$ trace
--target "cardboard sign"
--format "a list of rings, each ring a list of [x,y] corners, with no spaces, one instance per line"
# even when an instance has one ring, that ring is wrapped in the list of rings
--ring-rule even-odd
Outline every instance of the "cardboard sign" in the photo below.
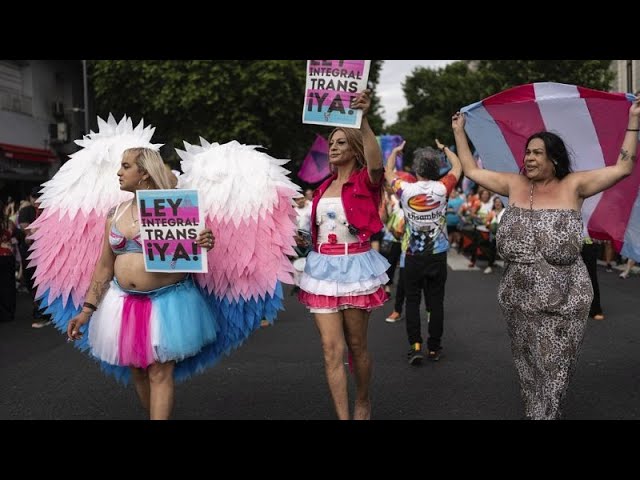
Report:
[[[149,272],[179,272],[206,273],[208,268],[207,261],[207,251],[199,246],[196,242],[199,232],[204,229],[204,214],[199,207],[200,203],[198,190],[139,190],[137,194],[139,217],[139,222],[145,262],[145,270]]]
[[[308,124],[324,125],[331,127],[337,127],[360,128],[363,112],[359,109],[352,109],[350,106],[357,93],[365,90],[367,86],[371,60],[308,60],[307,67],[305,102],[303,109],[302,122]]]

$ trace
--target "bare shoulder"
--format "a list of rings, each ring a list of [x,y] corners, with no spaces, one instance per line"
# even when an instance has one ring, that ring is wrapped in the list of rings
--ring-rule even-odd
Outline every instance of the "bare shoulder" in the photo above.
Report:
[[[585,177],[585,171],[579,171],[577,172],[572,172],[568,173],[565,177],[561,179],[560,184],[565,188],[569,188],[575,190],[579,188],[580,183]]]
[[[509,196],[510,202],[521,202],[529,198],[529,187],[530,183],[527,177],[523,175],[511,173],[506,173],[509,185]]]
[[[108,220],[112,219],[116,212],[121,209],[126,208],[126,206],[131,202],[129,201],[124,201],[110,209],[107,215]]]

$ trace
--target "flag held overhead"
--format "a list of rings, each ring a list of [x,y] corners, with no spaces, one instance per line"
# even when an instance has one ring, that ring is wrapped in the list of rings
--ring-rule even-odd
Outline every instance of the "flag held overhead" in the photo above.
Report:
[[[518,173],[523,164],[525,143],[531,134],[546,130],[558,134],[564,141],[572,157],[572,166],[574,171],[595,169],[616,164],[628,120],[629,106],[635,98],[632,94],[604,92],[567,84],[545,82],[517,86],[465,107],[461,111],[466,114],[465,130],[478,151],[486,167],[493,170]],[[594,239],[611,240],[615,249],[625,255],[640,260],[640,202],[635,202],[640,184],[640,171],[636,168],[631,176],[605,191],[585,200],[582,209],[583,218],[589,234]]]

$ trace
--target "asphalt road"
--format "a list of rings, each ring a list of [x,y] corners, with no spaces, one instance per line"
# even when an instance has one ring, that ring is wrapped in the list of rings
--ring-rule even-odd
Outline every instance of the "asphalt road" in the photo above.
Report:
[[[522,416],[517,380],[511,357],[508,335],[497,304],[496,291],[501,272],[499,268],[487,276],[479,270],[450,270],[445,299],[445,333],[443,339],[444,355],[439,363],[427,362],[418,367],[408,366],[404,355],[408,347],[404,321],[390,325],[383,320],[391,310],[391,304],[371,315],[369,340],[374,368],[372,387],[372,418],[376,420],[515,420]],[[334,418],[325,380],[319,338],[311,317],[293,296],[287,296],[286,307],[273,326],[259,330],[238,350],[205,373],[177,386],[174,418],[180,420],[329,420]],[[65,341],[65,337],[51,326],[40,329],[31,328],[29,298],[20,293],[18,317],[14,322],[0,322],[0,419],[146,419],[145,413],[138,404],[133,387],[124,387],[102,374],[97,364]],[[607,273],[600,265],[599,273],[605,321],[589,321],[577,370],[569,390],[564,410],[566,419],[638,419],[640,415],[640,320],[640,275],[622,281],[616,273]]]

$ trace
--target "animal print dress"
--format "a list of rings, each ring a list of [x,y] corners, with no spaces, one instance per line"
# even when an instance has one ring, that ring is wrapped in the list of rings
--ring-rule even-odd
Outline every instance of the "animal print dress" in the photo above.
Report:
[[[515,365],[519,376],[526,417],[532,419],[556,419],[560,417],[561,404],[578,357],[593,295],[592,285],[581,255],[583,233],[581,213],[570,209],[549,209],[533,210],[510,206],[504,212],[496,238],[498,251],[505,261],[505,270],[498,289],[498,300],[507,323]]]

